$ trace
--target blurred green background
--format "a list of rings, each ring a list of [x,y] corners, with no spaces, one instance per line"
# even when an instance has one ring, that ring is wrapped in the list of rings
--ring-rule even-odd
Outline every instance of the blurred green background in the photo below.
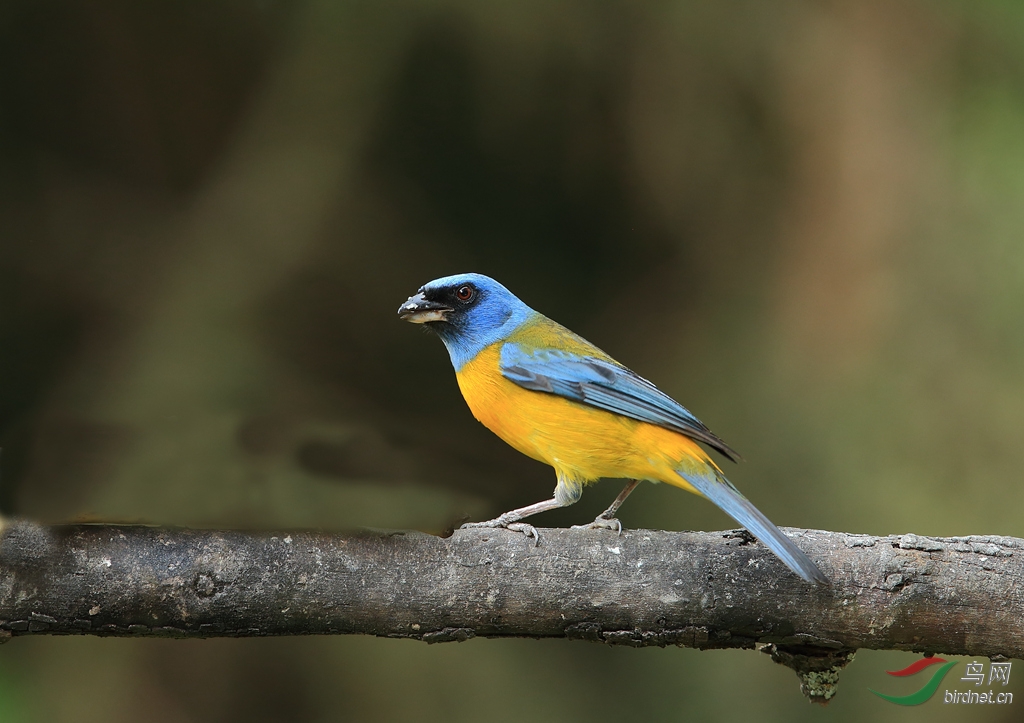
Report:
[[[531,305],[587,337],[682,401],[749,460],[728,474],[776,524],[868,533],[1024,534],[1024,5],[1011,1],[545,2],[116,1],[8,0],[0,5],[0,510],[45,521],[112,520],[218,527],[408,527],[437,532],[548,497],[553,473],[507,447],[470,418],[441,343],[396,319],[396,307],[429,278],[471,270],[496,276]],[[689,720],[1018,720],[1024,703],[1024,664],[1011,682],[1020,704],[967,711],[935,700],[914,710],[879,701],[866,687],[904,694],[882,671],[909,665],[912,654],[861,651],[827,710],[805,703],[793,674],[756,652],[608,648],[564,641],[484,640],[438,646],[367,638],[181,641],[39,638],[0,647],[0,722],[16,721]],[[712,505],[676,490],[646,485],[623,509],[629,528],[724,529],[735,525]],[[579,505],[538,519],[540,525],[590,521],[619,491],[615,481],[590,488]]]

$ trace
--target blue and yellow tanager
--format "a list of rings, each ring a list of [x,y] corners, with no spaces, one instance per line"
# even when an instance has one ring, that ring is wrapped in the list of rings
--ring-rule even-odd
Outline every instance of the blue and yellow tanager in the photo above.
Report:
[[[812,561],[731,484],[698,442],[703,443],[735,461],[736,454],[689,411],[591,343],[527,306],[500,283],[486,276],[472,273],[446,277],[429,282],[399,308],[400,319],[423,324],[438,333],[448,350],[463,395],[475,418],[520,452],[554,467],[558,479],[552,499],[508,512],[492,520],[463,527],[503,527],[538,538],[536,529],[520,520],[537,513],[571,504],[579,500],[584,485],[604,477],[632,480],[610,507],[588,526],[622,530],[615,515],[620,505],[641,480],[669,483],[709,499],[756,536],[802,579],[821,583],[827,580]]]

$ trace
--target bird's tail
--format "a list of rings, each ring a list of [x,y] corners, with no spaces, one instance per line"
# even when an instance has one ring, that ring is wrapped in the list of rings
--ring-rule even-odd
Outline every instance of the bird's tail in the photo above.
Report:
[[[777,527],[733,486],[709,459],[706,463],[694,459],[693,464],[686,463],[675,470],[676,474],[689,486],[711,501],[754,535],[777,555],[790,569],[806,581],[822,584],[828,581],[812,561]]]

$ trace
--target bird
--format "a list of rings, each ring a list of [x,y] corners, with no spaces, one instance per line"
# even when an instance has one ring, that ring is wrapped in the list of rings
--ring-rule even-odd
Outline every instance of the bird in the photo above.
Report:
[[[809,583],[828,583],[824,575],[800,548],[762,514],[727,478],[700,442],[735,462],[738,454],[683,406],[593,344],[528,306],[498,281],[482,274],[466,273],[439,278],[425,284],[398,309],[399,319],[423,325],[438,334],[448,351],[462,395],[476,419],[518,451],[555,468],[556,485],[551,499],[509,511],[489,521],[465,523],[462,527],[506,528],[541,542],[536,528],[522,520],[538,513],[577,503],[585,485],[603,478],[623,478],[630,481],[607,509],[591,523],[577,527],[623,531],[616,512],[640,481],[667,483],[709,499],[766,545],[797,575]]]

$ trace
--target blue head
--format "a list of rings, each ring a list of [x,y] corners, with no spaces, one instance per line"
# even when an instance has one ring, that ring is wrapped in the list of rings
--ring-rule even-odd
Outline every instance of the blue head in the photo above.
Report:
[[[504,339],[536,313],[497,281],[481,274],[467,273],[433,280],[422,287],[399,308],[398,313],[401,319],[424,324],[438,333],[448,350],[454,367],[457,372],[484,348]]]

